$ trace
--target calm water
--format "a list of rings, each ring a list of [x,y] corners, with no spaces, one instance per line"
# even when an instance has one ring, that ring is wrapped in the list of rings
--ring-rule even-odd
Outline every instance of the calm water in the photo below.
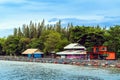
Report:
[[[114,71],[101,69],[93,68],[84,67],[68,65],[54,64],[39,63],[23,62],[6,61],[0,61],[0,80],[120,80],[120,73],[117,69],[118,72]]]

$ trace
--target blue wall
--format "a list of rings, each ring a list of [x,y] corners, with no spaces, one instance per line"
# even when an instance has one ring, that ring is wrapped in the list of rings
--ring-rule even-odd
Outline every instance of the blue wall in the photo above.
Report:
[[[38,53],[33,53],[35,54],[28,54],[28,58],[34,58],[32,57],[37,58],[42,58],[42,54]]]
[[[34,56],[34,58],[41,58],[42,56],[42,54],[39,54],[35,53]]]
[[[28,58],[31,58],[32,56],[32,54],[28,54]]]

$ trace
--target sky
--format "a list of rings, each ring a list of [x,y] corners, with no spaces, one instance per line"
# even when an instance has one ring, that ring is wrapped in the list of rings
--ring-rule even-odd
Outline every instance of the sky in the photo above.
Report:
[[[32,20],[34,22],[41,22],[44,18],[47,25],[48,24],[54,24],[56,21],[61,20],[62,22],[62,24],[66,24],[69,22],[74,24],[72,25],[80,25],[95,26],[99,24],[101,26],[107,26],[107,27],[116,25],[120,25],[120,0],[0,0],[0,37],[7,37],[7,36],[12,34],[13,33],[13,29],[18,27],[22,27],[23,24],[30,24],[28,23]]]

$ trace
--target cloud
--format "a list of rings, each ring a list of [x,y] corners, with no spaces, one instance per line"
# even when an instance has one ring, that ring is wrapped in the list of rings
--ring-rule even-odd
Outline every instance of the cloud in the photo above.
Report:
[[[61,22],[63,26],[67,26],[68,23],[72,23],[74,25],[83,25],[90,24],[90,23],[95,21],[93,20],[84,20],[76,18],[61,18],[63,19],[56,18],[56,20],[54,19],[49,20],[50,24],[52,23],[56,23],[57,21],[61,20]]]
[[[54,18],[49,20],[48,22],[51,24],[52,22],[52,24],[57,22],[57,21],[61,20],[62,25],[67,26],[68,23],[73,23],[73,25],[81,25],[90,26],[94,26],[101,25],[99,26],[103,27],[107,26],[108,27],[116,25],[120,25],[119,21],[120,23],[120,16],[112,16],[114,17],[110,16],[106,16],[100,19],[90,19],[92,20],[88,19],[87,21],[87,19],[73,18]]]
[[[104,26],[105,25],[109,26],[112,25],[116,24],[120,24],[119,22],[120,22],[119,16],[120,10],[119,11],[120,5],[120,0],[73,0],[75,1],[71,0],[0,0],[0,29],[10,29],[16,27],[22,26],[22,24],[27,24],[32,20],[36,22],[38,22],[44,19],[48,22],[47,23],[53,24],[60,19],[61,21],[62,19],[62,23],[65,24],[69,22],[71,22],[76,25],[95,25],[99,24]]]
[[[98,1],[94,0],[73,0],[75,1],[69,0],[6,0],[4,1],[2,0],[1,3],[7,3],[5,6],[5,4],[3,5],[7,8],[3,8],[3,11],[6,10],[5,12],[8,12],[12,14],[29,13],[27,14],[32,13],[38,13],[43,15],[47,14],[46,15],[54,16],[52,15],[57,16],[64,16],[62,15],[66,16],[68,15],[72,16],[77,15],[75,16],[84,15],[95,15],[102,14],[106,16],[107,15],[113,14],[113,11],[111,10],[114,10],[114,14],[119,13],[119,9],[119,5],[117,5],[120,1],[118,0],[114,1],[108,0],[110,1],[106,0],[102,0]],[[116,9],[117,7],[118,9]]]

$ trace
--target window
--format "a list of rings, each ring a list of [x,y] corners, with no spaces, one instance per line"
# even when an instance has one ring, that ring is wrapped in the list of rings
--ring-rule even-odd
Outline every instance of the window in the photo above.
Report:
[[[99,52],[99,48],[96,48],[96,52]]]
[[[106,47],[104,47],[103,46],[102,51],[106,51]]]

